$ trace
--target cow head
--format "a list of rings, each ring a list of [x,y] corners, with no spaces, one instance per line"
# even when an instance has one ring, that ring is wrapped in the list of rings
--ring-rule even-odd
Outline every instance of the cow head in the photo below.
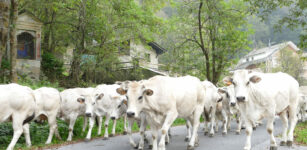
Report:
[[[229,85],[228,87],[221,88],[219,89],[219,93],[222,95],[223,99],[224,100],[228,102],[231,107],[235,107],[236,105],[236,100],[235,96],[234,89],[233,85]]]
[[[210,100],[214,103],[220,102],[224,99],[223,98],[217,87],[215,85],[208,81],[203,81],[203,85],[205,89],[206,93],[205,91],[205,95],[206,99]]]
[[[233,73],[232,77],[228,77],[230,76],[224,78],[223,81],[226,85],[230,85],[231,83],[234,87],[234,89],[235,97],[237,102],[244,102],[248,101],[248,91],[251,85],[259,83],[261,81],[261,77],[254,73],[254,72],[247,70],[238,70]]]
[[[128,104],[127,115],[129,117],[139,117],[140,112],[142,111],[148,98],[154,94],[154,91],[151,89],[146,88],[143,83],[144,82],[138,81],[140,82],[132,81],[134,82],[130,82],[127,86],[128,87],[127,89],[119,88],[115,91],[118,91],[116,92],[122,95],[126,95],[127,100]]]
[[[88,118],[89,117],[93,116],[94,108],[94,107],[96,103],[95,99],[93,99],[92,95],[81,95],[77,98],[77,102],[79,102],[81,104],[85,105],[85,114]]]
[[[111,107],[110,110],[110,118],[113,120],[119,119],[120,116],[127,111],[127,101],[125,97],[126,96],[114,96],[109,98],[112,100],[112,103],[110,107]]]

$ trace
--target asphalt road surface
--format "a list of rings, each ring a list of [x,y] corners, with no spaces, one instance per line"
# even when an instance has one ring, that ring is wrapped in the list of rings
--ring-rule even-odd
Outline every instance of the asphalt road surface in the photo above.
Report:
[[[227,135],[223,136],[220,129],[218,133],[216,133],[213,137],[203,136],[202,125],[198,132],[199,136],[199,147],[195,148],[197,150],[242,150],[244,146],[245,140],[245,130],[241,130],[241,135],[236,135],[235,130],[236,124],[232,122],[231,127],[231,131]],[[57,148],[57,149],[62,150],[131,150],[133,149],[129,144],[127,135],[121,136],[112,137],[108,140],[96,139],[89,142],[82,142]],[[186,126],[179,126],[177,127],[172,127],[171,130],[172,137],[171,138],[171,142],[166,147],[167,150],[186,150],[188,143],[183,141],[186,135]],[[253,132],[252,139],[252,150],[265,150],[269,149],[269,136],[265,129],[265,125],[260,126]],[[276,121],[274,134],[279,145],[280,139],[280,135],[282,127],[281,122],[278,118]],[[278,146],[278,150],[307,150],[307,146],[299,146],[295,145],[292,147],[284,147]],[[136,142],[139,138],[139,134],[135,133],[137,134],[133,134]],[[148,149],[148,145],[145,145],[145,149]],[[146,132],[148,136],[150,132]]]

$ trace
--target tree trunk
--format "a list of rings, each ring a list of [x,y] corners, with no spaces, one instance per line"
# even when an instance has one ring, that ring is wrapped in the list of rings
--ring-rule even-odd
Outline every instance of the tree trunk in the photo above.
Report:
[[[16,83],[18,79],[17,74],[16,66],[17,52],[17,40],[16,29],[16,25],[18,14],[18,0],[11,0],[11,13],[10,17],[11,21],[10,26],[11,24],[10,37],[10,42],[11,50],[10,57],[11,65],[10,74],[11,78],[11,82]]]
[[[1,0],[0,3],[0,70],[1,68],[2,58],[5,53],[7,43],[9,22],[9,1],[7,0]]]

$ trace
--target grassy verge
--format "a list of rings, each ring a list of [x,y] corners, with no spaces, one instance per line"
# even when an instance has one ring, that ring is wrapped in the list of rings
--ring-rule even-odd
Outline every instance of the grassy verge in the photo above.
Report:
[[[298,123],[294,132],[294,134],[295,142],[300,145],[304,145],[307,146],[307,121],[300,123]]]

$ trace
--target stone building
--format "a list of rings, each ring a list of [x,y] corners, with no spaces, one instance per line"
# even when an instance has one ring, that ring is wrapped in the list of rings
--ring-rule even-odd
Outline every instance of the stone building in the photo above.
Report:
[[[16,24],[17,32],[16,30],[18,44],[17,47],[17,63],[16,61],[17,70],[18,74],[22,75],[26,75],[33,79],[38,79],[40,74],[41,56],[41,30],[43,24],[40,20],[30,13],[26,11],[18,15],[17,22],[17,26]]]

